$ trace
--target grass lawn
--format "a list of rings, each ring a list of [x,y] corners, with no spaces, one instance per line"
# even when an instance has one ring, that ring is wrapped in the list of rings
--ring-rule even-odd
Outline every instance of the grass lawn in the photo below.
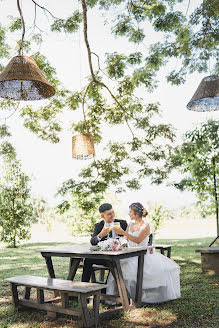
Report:
[[[148,305],[140,309],[130,311],[126,313],[121,312],[120,314],[104,321],[100,321],[98,328],[128,327],[132,328],[151,327],[156,328],[160,327],[207,328],[214,328],[219,327],[219,277],[215,275],[202,273],[201,268],[200,253],[195,253],[195,248],[207,247],[213,239],[213,238],[191,239],[157,240],[157,243],[170,243],[176,245],[172,250],[172,258],[181,266],[181,298],[177,300],[155,305]],[[44,260],[36,249],[53,246],[70,245],[67,243],[36,243],[34,244],[26,244],[16,249],[8,248],[4,247],[0,248],[0,328],[48,328],[52,327],[73,328],[79,327],[77,320],[71,317],[62,315],[53,321],[47,320],[45,312],[31,309],[27,309],[17,312],[15,312],[11,303],[11,294],[9,284],[2,279],[12,276],[28,274],[33,275],[48,276]],[[68,269],[68,259],[54,258],[54,264],[56,276],[60,278],[66,278]],[[80,272],[76,277],[80,280]]]

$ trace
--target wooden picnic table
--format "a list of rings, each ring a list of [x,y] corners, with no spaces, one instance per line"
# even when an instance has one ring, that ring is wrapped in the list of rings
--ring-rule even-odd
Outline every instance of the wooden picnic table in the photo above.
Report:
[[[150,246],[144,247],[137,247],[129,248],[124,250],[116,251],[90,251],[90,245],[71,245],[73,246],[68,246],[44,249],[38,250],[45,259],[49,275],[51,278],[55,278],[55,273],[52,261],[52,257],[66,257],[70,258],[68,277],[66,278],[69,280],[74,280],[75,276],[81,260],[84,258],[97,259],[101,259],[106,261],[117,283],[119,294],[119,296],[102,294],[101,299],[113,301],[118,302],[122,304],[122,309],[126,311],[132,308],[139,307],[142,305],[141,299],[142,297],[142,285],[143,275],[144,255],[146,254],[147,250],[151,248]],[[137,276],[136,293],[134,301],[131,299],[126,288],[122,272],[120,263],[120,259],[123,259],[138,256],[138,267]]]

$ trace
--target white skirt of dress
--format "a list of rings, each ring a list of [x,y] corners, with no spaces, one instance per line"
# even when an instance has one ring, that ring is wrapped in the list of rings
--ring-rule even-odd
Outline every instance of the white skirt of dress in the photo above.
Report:
[[[147,253],[144,257],[143,282],[142,285],[142,302],[151,303],[156,303],[163,302],[179,298],[180,296],[180,268],[177,263],[165,256],[155,251],[152,255]],[[126,287],[132,299],[135,297],[136,289],[137,272],[138,264],[138,260],[137,256],[132,258],[124,259],[120,260],[121,267]],[[106,292],[107,294],[114,295],[118,294],[118,290],[114,279],[111,272],[107,281],[108,286]]]

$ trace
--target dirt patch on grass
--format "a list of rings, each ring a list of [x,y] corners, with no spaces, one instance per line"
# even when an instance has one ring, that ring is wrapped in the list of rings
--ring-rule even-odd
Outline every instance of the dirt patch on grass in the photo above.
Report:
[[[129,313],[126,317],[126,321],[134,324],[138,324],[137,327],[141,328],[141,325],[143,325],[142,327],[154,328],[157,327],[167,327],[171,325],[177,321],[177,316],[173,314],[171,314],[165,311],[152,310],[144,309],[144,313],[140,308],[139,310],[135,310]]]

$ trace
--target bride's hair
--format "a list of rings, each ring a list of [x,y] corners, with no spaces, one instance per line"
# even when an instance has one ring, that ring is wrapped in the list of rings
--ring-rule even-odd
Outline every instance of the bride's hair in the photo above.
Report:
[[[129,207],[130,208],[134,211],[134,213],[139,215],[141,217],[146,217],[148,214],[147,210],[145,209],[141,203],[137,202],[136,203],[132,203]]]

